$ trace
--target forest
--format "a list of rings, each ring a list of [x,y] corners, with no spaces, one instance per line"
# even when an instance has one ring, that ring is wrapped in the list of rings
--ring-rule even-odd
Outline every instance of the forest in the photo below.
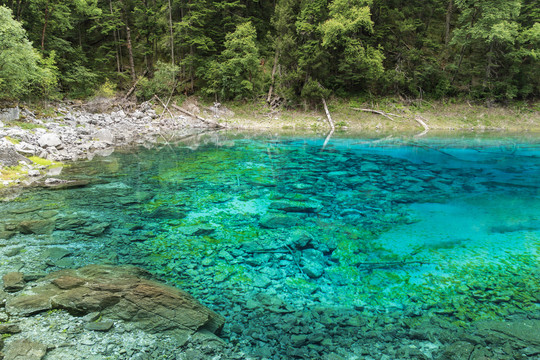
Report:
[[[215,101],[262,99],[290,106],[317,102],[323,97],[368,97],[391,96],[406,99],[437,99],[458,98],[489,103],[536,100],[540,94],[540,7],[536,0],[218,0],[0,0],[0,100],[88,98],[119,92],[126,92],[136,84],[136,98],[143,101],[153,96],[196,95]]]

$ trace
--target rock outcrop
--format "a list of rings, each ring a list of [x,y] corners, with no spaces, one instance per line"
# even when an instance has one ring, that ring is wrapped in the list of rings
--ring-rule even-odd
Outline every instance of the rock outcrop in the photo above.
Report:
[[[90,265],[79,269],[64,270],[52,273],[38,282],[35,286],[19,293],[6,302],[6,311],[12,316],[27,316],[52,309],[63,309],[74,315],[81,316],[94,312],[99,312],[106,318],[131,322],[136,328],[153,333],[165,332],[185,340],[196,332],[217,333],[222,329],[225,321],[223,317],[202,305],[187,292],[150,280],[150,274],[139,268],[128,266],[119,266]]]

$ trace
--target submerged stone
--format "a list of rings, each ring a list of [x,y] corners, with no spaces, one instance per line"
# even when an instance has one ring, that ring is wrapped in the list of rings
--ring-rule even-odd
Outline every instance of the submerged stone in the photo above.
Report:
[[[113,326],[115,324],[111,321],[103,321],[99,322],[92,322],[88,323],[85,325],[85,329],[95,331],[99,331],[104,332],[109,331]]]
[[[42,235],[51,234],[54,229],[56,224],[55,219],[39,219],[35,220],[25,220],[20,222],[18,226],[18,231],[24,234],[31,234]]]
[[[282,215],[267,214],[261,218],[259,223],[261,227],[269,229],[286,228],[294,227],[297,223],[297,219],[290,216]]]
[[[19,339],[13,341],[6,347],[4,360],[40,360],[46,355],[47,351],[47,346],[43,344],[26,339]]]
[[[148,279],[149,274],[139,268],[126,266],[122,267],[92,265],[78,269],[63,270],[51,274],[38,282],[31,292],[18,295],[8,301],[5,307],[9,314],[25,316],[49,309],[64,309],[72,314],[80,316],[97,311],[111,319],[119,319],[132,322],[137,328],[154,333],[165,332],[178,337],[181,341],[186,341],[187,337],[201,330],[219,332],[224,324],[224,318],[201,304],[186,292]]]
[[[23,289],[25,289],[24,288],[26,284],[24,280],[24,275],[20,272],[10,272],[3,276],[4,291],[9,292],[17,292]]]

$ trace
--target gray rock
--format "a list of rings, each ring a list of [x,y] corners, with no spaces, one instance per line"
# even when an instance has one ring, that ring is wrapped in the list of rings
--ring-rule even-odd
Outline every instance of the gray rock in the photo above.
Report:
[[[58,135],[51,133],[47,133],[43,135],[38,139],[38,143],[41,147],[45,148],[50,147],[57,147],[63,144],[62,143],[62,142],[58,136]]]
[[[0,121],[9,121],[18,120],[20,116],[20,110],[18,106],[14,107],[16,108],[11,108],[1,109],[0,112]],[[1,127],[4,125],[0,126]]]
[[[101,129],[94,133],[93,138],[103,142],[110,143],[110,144],[114,143],[115,137],[113,133],[108,129]]]
[[[5,354],[4,360],[41,360],[46,354],[47,350],[47,346],[40,343],[34,342],[27,339],[20,339],[12,342],[8,345]]]
[[[39,149],[35,146],[26,142],[19,142],[21,143],[15,145],[15,147],[16,151],[26,156],[32,156],[37,154],[38,150]]]
[[[21,161],[31,164],[32,162],[28,159],[17,152],[12,144],[0,143],[0,166],[11,167],[19,165],[20,160]]]

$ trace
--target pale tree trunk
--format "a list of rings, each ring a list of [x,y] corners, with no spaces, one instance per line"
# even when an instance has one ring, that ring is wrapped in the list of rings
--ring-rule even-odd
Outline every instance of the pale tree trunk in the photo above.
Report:
[[[114,29],[113,30],[113,37],[115,45],[115,51],[117,67],[117,72],[120,73],[121,71],[121,67],[120,56],[118,48],[119,47],[118,40],[117,32],[116,28]],[[111,16],[114,16],[113,8],[112,4],[112,0],[109,0],[110,10]]]
[[[171,0],[168,0],[169,12],[169,22],[170,32],[171,40],[170,38],[171,44],[171,62],[173,66],[175,64],[174,49],[174,35],[173,30],[172,11]]]
[[[126,25],[126,43],[128,51],[128,54],[130,66],[132,80],[135,82],[137,79],[136,73],[135,72],[135,68],[133,54],[132,48],[131,35],[129,26]]]
[[[274,62],[272,70],[271,78],[271,82],[270,87],[267,98],[267,103],[270,103],[273,91],[275,79],[275,76],[277,68],[279,55],[279,51],[277,50],[276,49],[275,55]]]

